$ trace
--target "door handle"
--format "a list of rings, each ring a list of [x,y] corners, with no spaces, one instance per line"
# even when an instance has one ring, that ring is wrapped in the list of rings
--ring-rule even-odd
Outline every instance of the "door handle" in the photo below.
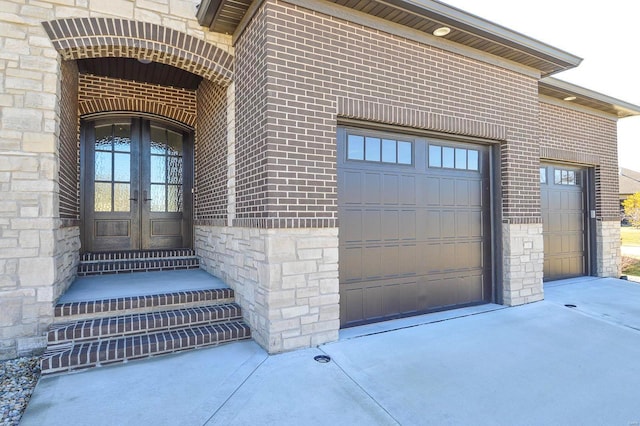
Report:
[[[143,191],[143,195],[144,199],[143,197],[144,202],[146,202],[152,200],[152,198],[148,198],[148,195],[147,190],[145,190]]]
[[[135,190],[134,193],[134,197],[129,199],[131,200],[129,201],[138,201],[138,190]]]

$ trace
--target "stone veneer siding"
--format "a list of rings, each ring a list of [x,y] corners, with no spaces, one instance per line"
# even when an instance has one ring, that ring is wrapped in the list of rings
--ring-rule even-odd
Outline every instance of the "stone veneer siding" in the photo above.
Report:
[[[65,290],[73,275],[79,248],[79,227],[60,227],[76,214],[75,207],[68,197],[75,187],[70,175],[76,165],[70,148],[72,141],[68,136],[73,133],[69,112],[73,107],[64,100],[71,97],[65,78],[73,75],[64,70],[71,63],[63,64],[58,49],[64,42],[64,33],[53,44],[42,23],[60,19],[100,18],[144,21],[172,31],[157,31],[160,36],[170,34],[173,38],[183,32],[193,38],[181,50],[196,46],[200,50],[193,59],[208,49],[226,61],[233,52],[231,36],[209,32],[202,28],[195,18],[197,0],[130,1],[126,0],[94,1],[54,1],[0,0],[0,45],[3,49],[0,53],[0,157],[0,360],[44,349],[44,333],[51,321],[55,299]],[[162,52],[153,52],[154,46],[146,41],[146,50],[130,46],[114,46],[104,37],[95,37],[90,47],[78,45],[64,52],[69,58],[111,55],[125,51],[129,57],[152,57],[168,63],[181,65],[176,59],[163,56],[171,54],[171,40],[159,40],[164,43]],[[227,81],[230,69],[222,67],[220,81]],[[194,70],[204,72],[201,61],[192,61],[188,66],[198,63]],[[106,44],[98,47],[95,42]]]
[[[620,231],[617,148],[617,118],[585,110],[579,110],[570,106],[564,107],[555,102],[550,103],[543,100],[540,104],[540,155],[543,159],[573,163],[595,168],[596,228],[596,241],[592,246],[596,251],[596,272],[598,276],[619,277],[621,265],[620,244]]]
[[[305,347],[315,346],[338,339],[339,323],[338,264],[338,246],[337,229],[270,229],[227,227],[198,227],[194,230],[198,253],[202,258],[201,267],[219,277],[234,289],[236,297],[251,328],[253,338],[271,353],[275,353]]]

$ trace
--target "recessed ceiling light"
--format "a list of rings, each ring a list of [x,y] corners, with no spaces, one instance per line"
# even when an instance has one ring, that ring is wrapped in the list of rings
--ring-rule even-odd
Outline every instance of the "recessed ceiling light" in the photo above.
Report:
[[[150,59],[142,58],[138,58],[138,61],[141,63],[146,65],[151,63],[153,61]]]
[[[576,96],[568,96],[563,99],[566,101],[571,101],[576,100]]]
[[[447,35],[451,32],[451,29],[447,27],[440,27],[433,31],[433,35],[440,37]]]

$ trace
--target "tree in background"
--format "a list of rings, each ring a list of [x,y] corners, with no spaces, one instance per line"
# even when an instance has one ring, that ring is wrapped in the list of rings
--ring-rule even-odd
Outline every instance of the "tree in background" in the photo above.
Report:
[[[630,223],[636,228],[640,228],[640,192],[631,195],[624,200],[623,203],[625,214],[628,218]]]

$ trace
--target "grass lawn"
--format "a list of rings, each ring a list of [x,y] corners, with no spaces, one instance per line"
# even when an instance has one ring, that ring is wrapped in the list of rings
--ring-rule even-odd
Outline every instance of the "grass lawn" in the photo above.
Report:
[[[622,245],[625,246],[640,246],[640,229],[632,227],[621,227],[621,231]]]
[[[640,259],[633,258],[624,256],[622,259],[622,273],[625,275],[640,276]]]

